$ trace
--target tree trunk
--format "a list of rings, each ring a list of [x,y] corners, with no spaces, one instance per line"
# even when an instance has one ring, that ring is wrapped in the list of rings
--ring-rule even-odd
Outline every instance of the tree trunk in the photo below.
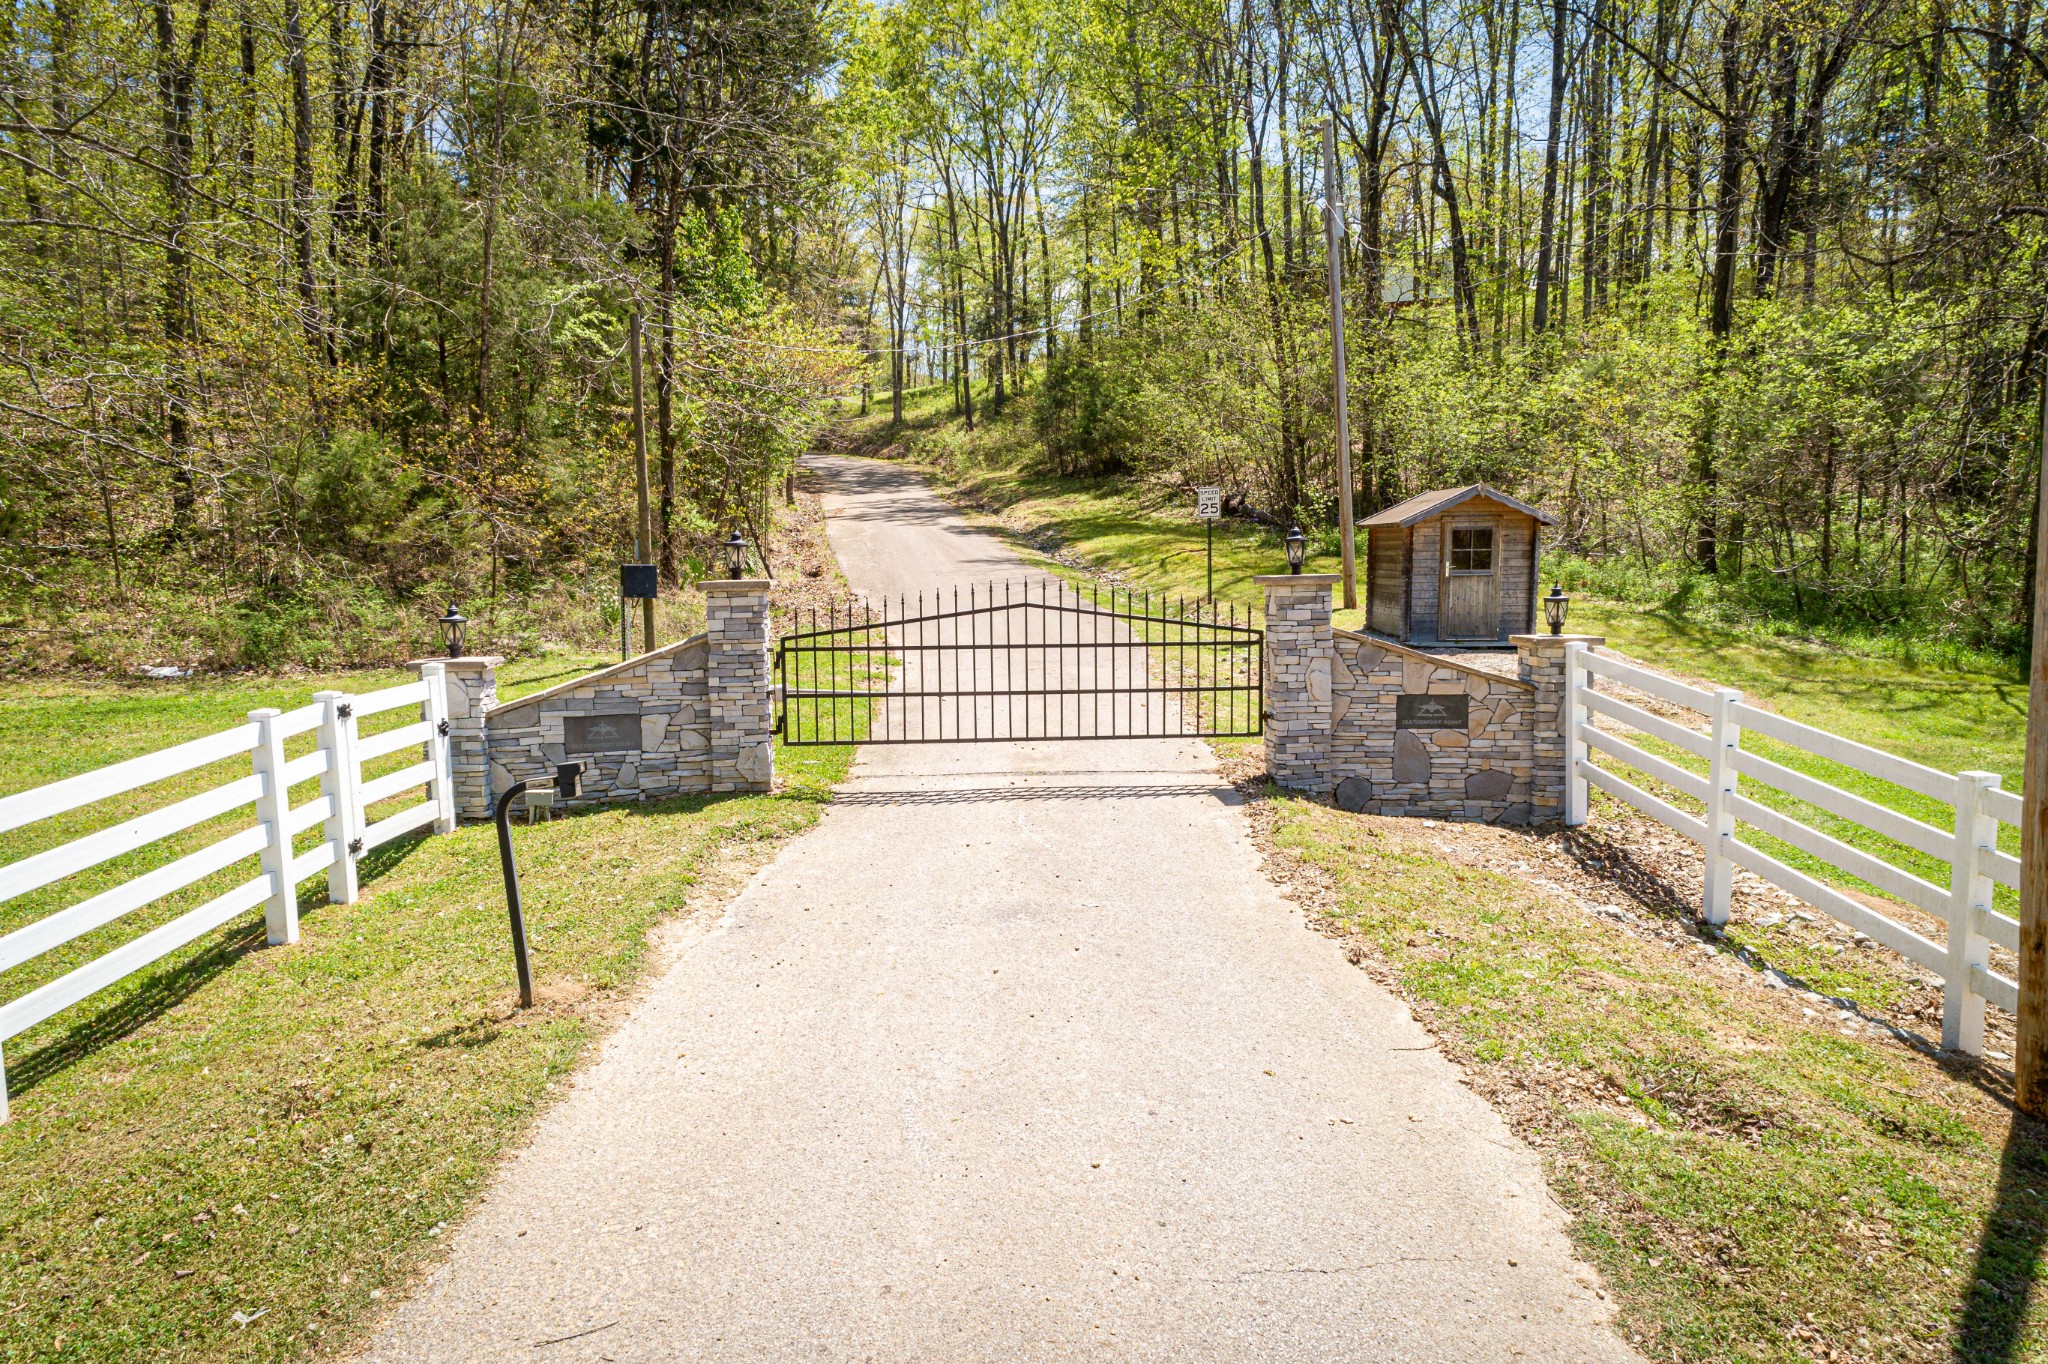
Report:
[[[166,539],[174,543],[190,539],[196,518],[196,473],[193,467],[187,354],[193,335],[192,259],[183,238],[190,226],[193,191],[193,121],[198,72],[208,32],[211,0],[198,0],[193,25],[180,53],[171,0],[155,0],[154,15],[167,213],[164,227],[165,265],[161,321],[166,347],[166,433],[173,465],[171,514]]]
[[[1543,202],[1540,227],[1535,300],[1532,330],[1542,334],[1549,326],[1553,263],[1556,244],[1559,148],[1562,124],[1565,80],[1565,56],[1569,39],[1566,0],[1553,0],[1551,83],[1545,148]]]

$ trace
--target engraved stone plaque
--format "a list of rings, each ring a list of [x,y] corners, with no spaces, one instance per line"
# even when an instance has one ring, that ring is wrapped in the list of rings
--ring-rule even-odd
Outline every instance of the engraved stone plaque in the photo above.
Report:
[[[643,747],[639,712],[635,710],[628,712],[564,716],[564,753],[569,754],[588,754],[627,752],[639,753]]]
[[[1464,729],[1469,722],[1469,697],[1463,695],[1403,694],[1396,699],[1396,729]]]

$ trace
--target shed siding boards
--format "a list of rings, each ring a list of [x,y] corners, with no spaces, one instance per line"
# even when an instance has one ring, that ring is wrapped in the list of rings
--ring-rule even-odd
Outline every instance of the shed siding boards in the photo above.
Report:
[[[1393,527],[1377,527],[1369,529],[1368,570],[1370,629],[1395,637],[1402,634],[1405,602],[1402,568],[1405,557],[1406,531]]]
[[[1438,637],[1439,595],[1441,568],[1441,520],[1432,518],[1411,530],[1411,602],[1410,639],[1434,640]]]
[[[1533,628],[1529,617],[1537,538],[1537,523],[1530,518],[1506,515],[1501,518],[1500,540],[1501,562],[1499,580],[1501,629],[1499,638],[1503,643],[1510,634],[1529,632]]]

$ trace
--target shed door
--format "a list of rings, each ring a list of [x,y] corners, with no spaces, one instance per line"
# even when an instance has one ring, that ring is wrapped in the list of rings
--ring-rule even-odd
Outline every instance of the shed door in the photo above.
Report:
[[[1495,639],[1500,633],[1499,598],[1499,535],[1496,521],[1452,519],[1445,528],[1439,636],[1446,639]]]

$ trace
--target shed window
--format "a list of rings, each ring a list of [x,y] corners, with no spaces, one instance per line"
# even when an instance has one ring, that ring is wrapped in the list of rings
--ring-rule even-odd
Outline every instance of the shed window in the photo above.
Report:
[[[1450,571],[1454,573],[1493,573],[1494,535],[1492,528],[1472,527],[1451,529]]]

